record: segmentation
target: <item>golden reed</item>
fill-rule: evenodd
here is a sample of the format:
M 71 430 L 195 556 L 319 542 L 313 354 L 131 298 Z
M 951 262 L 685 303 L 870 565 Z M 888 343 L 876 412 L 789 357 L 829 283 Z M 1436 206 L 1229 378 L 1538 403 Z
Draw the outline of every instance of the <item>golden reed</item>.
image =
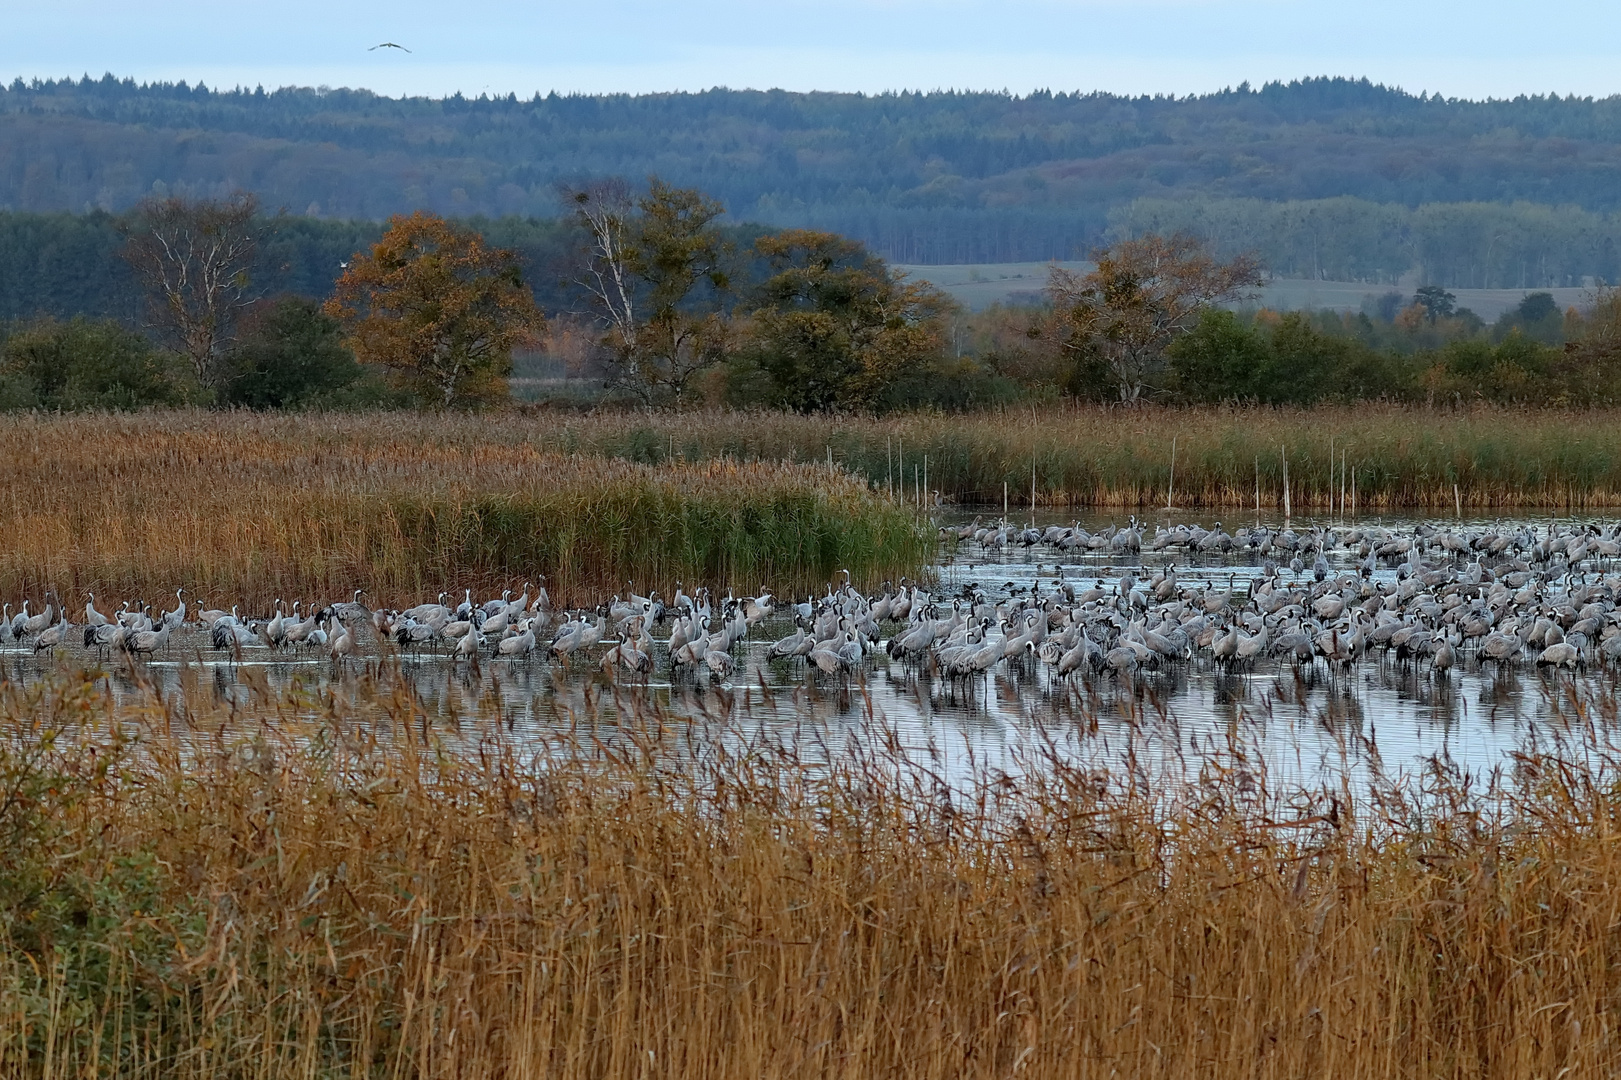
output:
M 1184 763 L 1181 781 L 1085 766 L 1036 732 L 1012 776 L 982 766 L 955 776 L 873 720 L 855 748 L 834 753 L 808 706 L 708 690 L 702 708 L 733 720 L 699 724 L 632 696 L 588 706 L 525 738 L 473 718 L 451 730 L 393 682 L 348 684 L 337 694 L 259 690 L 250 706 L 215 705 L 205 683 L 165 698 L 148 689 L 115 702 L 103 681 L 63 674 L 29 690 L 0 686 L 0 836 L 0 1073 L 21 1078 L 442 1077 L 446 1078 L 765 1077 L 1606 1077 L 1621 1065 L 1614 1007 L 1621 985 L 1621 855 L 1614 698 L 1572 700 L 1561 708 L 1569 742 L 1520 757 L 1509 775 L 1485 785 L 1438 765 L 1409 782 L 1374 778 L 1370 787 L 1274 790 L 1263 766 L 1235 745 Z M 464 717 L 498 715 L 470 700 Z

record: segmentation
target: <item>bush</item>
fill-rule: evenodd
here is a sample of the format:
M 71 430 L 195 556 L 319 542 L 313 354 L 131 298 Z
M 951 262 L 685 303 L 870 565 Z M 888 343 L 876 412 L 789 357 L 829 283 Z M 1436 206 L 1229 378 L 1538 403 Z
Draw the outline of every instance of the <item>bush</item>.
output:
M 1324 330 L 1303 313 L 1262 314 L 1252 321 L 1222 309 L 1207 309 L 1196 325 L 1169 347 L 1173 388 L 1183 399 L 1196 402 L 1250 401 L 1268 404 L 1307 405 L 1323 401 L 1407 396 L 1412 390 L 1411 364 L 1389 350 L 1378 350 L 1353 337 Z
M 383 383 L 359 363 L 343 342 L 339 322 L 323 312 L 317 301 L 291 295 L 262 306 L 250 315 L 239 342 L 226 355 L 222 364 L 222 402 L 254 409 L 279 409 L 318 406 L 342 408 L 386 404 L 391 394 Z
M 909 394 L 901 384 L 933 378 L 944 358 L 945 320 L 953 305 L 948 296 L 922 282 L 910 282 L 858 243 L 833 234 L 806 230 L 790 230 L 757 240 L 756 252 L 768 260 L 772 274 L 756 291 L 760 305 L 749 321 L 747 340 L 733 364 L 732 399 L 758 393 L 768 404 L 800 412 L 881 410 Z
M 1504 341 L 1516 333 L 1532 341 L 1547 345 L 1559 345 L 1565 341 L 1564 314 L 1550 292 L 1533 292 L 1525 296 L 1516 308 L 1504 313 L 1498 320 L 1493 330 L 1493 340 Z
M 48 318 L 10 328 L 0 349 L 0 408 L 42 408 L 50 410 L 133 409 L 154 405 L 179 405 L 204 402 L 208 396 L 182 360 L 155 349 L 143 335 L 111 321 L 79 318 L 64 322 Z
M 1251 322 L 1242 321 L 1232 311 L 1213 308 L 1203 311 L 1198 322 L 1168 348 L 1173 387 L 1186 399 L 1203 402 L 1250 399 L 1257 396 L 1263 375 L 1271 363 L 1270 345 Z

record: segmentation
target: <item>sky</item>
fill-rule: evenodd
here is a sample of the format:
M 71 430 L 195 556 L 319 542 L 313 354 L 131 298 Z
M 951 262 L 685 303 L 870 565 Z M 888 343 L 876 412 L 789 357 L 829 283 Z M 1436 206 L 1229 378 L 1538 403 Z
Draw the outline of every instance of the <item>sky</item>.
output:
M 232 86 L 349 86 L 390 94 L 632 92 L 734 88 L 859 91 L 960 89 L 1028 91 L 1036 89 L 1186 94 L 1312 75 L 1362 76 L 1406 90 L 1474 98 L 1550 93 L 1608 96 L 1621 91 L 1621 2 L 1576 0 L 1546 7 L 1502 0 L 1342 0 L 750 0 L 324 0 L 268 0 L 233 6 L 205 0 L 5 0 L 0 3 L 0 73 L 5 79 L 102 75 Z M 412 51 L 368 47 L 393 41 Z

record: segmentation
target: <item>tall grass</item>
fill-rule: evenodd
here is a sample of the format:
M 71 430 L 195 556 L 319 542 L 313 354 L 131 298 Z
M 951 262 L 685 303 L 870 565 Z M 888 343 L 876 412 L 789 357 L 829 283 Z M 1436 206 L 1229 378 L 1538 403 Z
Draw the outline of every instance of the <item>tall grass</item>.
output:
M 1235 747 L 1204 757 L 1194 780 L 1149 784 L 1131 769 L 1102 774 L 1037 741 L 1015 776 L 984 769 L 954 784 L 876 727 L 856 749 L 829 752 L 805 722 L 769 738 L 757 726 L 695 730 L 631 699 L 618 702 L 619 727 L 587 713 L 542 743 L 514 743 L 496 723 L 441 738 L 408 696 L 363 684 L 352 701 L 291 695 L 233 709 L 148 697 L 117 706 L 94 683 L 65 677 L 31 691 L 0 686 L 0 831 L 0 1072 L 13 1077 L 490 1077 L 1031 1076 L 1612 1076 L 1621 1058 L 1613 1010 L 1621 984 L 1618 756 L 1592 726 L 1564 752 L 1528 753 L 1509 784 L 1484 788 L 1439 765 L 1413 785 L 1377 780 L 1372 792 L 1271 790 L 1265 770 Z M 1618 720 L 1609 700 L 1582 704 L 1588 722 Z
M 915 572 L 932 558 L 933 537 L 912 515 L 873 496 L 859 480 L 822 466 L 721 460 L 653 465 L 561 452 L 562 440 L 528 437 L 519 423 L 470 416 L 272 417 L 177 412 L 123 416 L 0 419 L 0 595 L 14 597 L 53 588 L 75 604 L 87 589 L 109 596 L 159 599 L 184 585 L 200 600 L 267 606 L 276 596 L 330 599 L 364 587 L 376 603 L 413 603 L 444 589 L 515 590 L 544 573 L 555 600 L 598 602 L 633 579 L 639 590 L 700 581 L 751 590 L 804 591 L 846 567 L 861 581 Z
M 602 416 L 569 421 L 564 432 L 571 445 L 644 462 L 729 455 L 743 459 L 824 462 L 827 457 L 888 491 L 902 480 L 911 498 L 927 455 L 928 487 L 961 502 L 1002 503 L 1004 486 L 1013 505 L 1029 505 L 1033 467 L 1038 504 L 1061 506 L 1164 507 L 1175 445 L 1174 503 L 1180 507 L 1250 507 L 1257 497 L 1269 509 L 1283 505 L 1283 463 L 1287 455 L 1292 507 L 1321 510 L 1340 498 L 1342 453 L 1348 502 L 1353 480 L 1358 510 L 1471 508 L 1497 510 L 1531 507 L 1611 507 L 1621 505 L 1621 410 L 1445 409 L 1366 404 L 1312 409 L 1038 407 L 960 415 L 911 415 L 885 419 L 819 418 L 743 413 L 694 416 Z

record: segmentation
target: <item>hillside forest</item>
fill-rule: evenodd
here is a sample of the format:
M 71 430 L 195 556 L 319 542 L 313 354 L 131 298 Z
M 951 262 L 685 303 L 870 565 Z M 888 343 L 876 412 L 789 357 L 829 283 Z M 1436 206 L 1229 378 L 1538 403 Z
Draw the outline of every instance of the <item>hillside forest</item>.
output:
M 935 264 L 1075 259 L 1100 245 L 1149 233 L 1194 232 L 1225 255 L 1252 249 L 1278 275 L 1461 287 L 1553 288 L 1615 281 L 1621 272 L 1621 100 L 1543 97 L 1474 102 L 1417 95 L 1353 79 L 1311 79 L 1182 98 L 1058 92 L 846 94 L 716 90 L 681 94 L 391 99 L 362 90 L 305 88 L 219 90 L 185 83 L 143 85 L 109 76 L 0 85 L 0 210 L 121 214 L 150 196 L 222 197 L 239 188 L 255 190 L 267 207 L 339 229 L 421 209 L 460 219 L 557 219 L 560 189 L 598 176 L 659 177 L 674 185 L 701 189 L 727 207 L 732 221 L 836 232 L 895 262 Z

